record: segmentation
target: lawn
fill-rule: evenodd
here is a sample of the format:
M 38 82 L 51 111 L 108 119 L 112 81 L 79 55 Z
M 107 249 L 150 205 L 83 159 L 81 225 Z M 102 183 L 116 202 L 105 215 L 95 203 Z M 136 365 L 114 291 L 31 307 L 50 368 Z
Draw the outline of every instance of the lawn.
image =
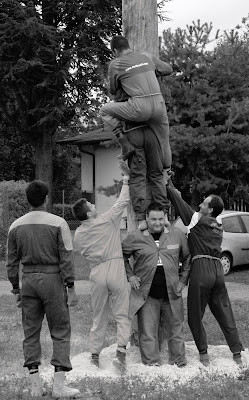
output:
M 245 380 L 241 381 L 230 377 L 217 377 L 213 376 L 210 380 L 206 374 L 183 386 L 177 386 L 173 389 L 168 385 L 169 381 L 163 383 L 159 373 L 153 380 L 146 383 L 138 377 L 135 378 L 131 376 L 118 377 L 114 380 L 98 377 L 89 377 L 80 379 L 74 384 L 83 394 L 81 399 L 94 400 L 148 399 L 152 400 L 165 399 L 189 399 L 201 399 L 205 400 L 222 399 L 231 400 L 249 398 L 249 381 Z M 27 391 L 28 383 L 26 370 L 22 366 L 23 361 L 22 344 L 21 310 L 15 307 L 14 296 L 2 296 L 0 305 L 1 331 L 0 335 L 1 341 L 0 400 L 26 400 L 31 399 Z M 88 351 L 88 337 L 91 326 L 91 308 L 89 295 L 81 295 L 78 305 L 71 309 L 72 332 L 71 351 L 72 356 Z M 249 303 L 237 301 L 232 304 L 240 335 L 245 347 L 249 347 L 248 327 L 249 323 Z M 218 326 L 211 313 L 207 310 L 204 320 L 210 345 L 218 345 L 225 344 L 224 338 Z M 45 321 L 42 332 L 43 359 L 42 364 L 43 368 L 49 366 L 52 348 L 48 328 Z M 109 346 L 115 343 L 115 322 L 110 314 L 105 346 Z M 192 336 L 186 323 L 185 330 L 186 341 L 193 341 Z M 47 387 L 50 392 L 44 399 L 51 400 L 51 388 Z
M 115 400 L 138 399 L 161 400 L 193 400 L 197 399 L 208 400 L 218 399 L 231 400 L 249 399 L 249 380 L 240 381 L 235 378 L 223 376 L 210 376 L 206 375 L 200 376 L 184 385 L 177 386 L 173 389 L 169 384 L 170 382 L 164 381 L 160 373 L 152 380 L 146 383 L 138 377 L 128 376 L 118 377 L 114 380 L 101 377 L 88 377 L 80 379 L 74 384 L 82 393 L 82 399 L 91 400 Z M 2 296 L 0 306 L 0 317 L 1 321 L 0 340 L 1 361 L 0 378 L 0 400 L 29 400 L 30 396 L 28 391 L 29 383 L 27 377 L 27 371 L 22 366 L 23 361 L 22 344 L 21 310 L 17 309 L 14 300 L 14 296 Z M 88 351 L 88 338 L 92 323 L 90 299 L 90 295 L 81 295 L 78 305 L 71 309 L 72 335 L 71 346 L 71 353 L 72 357 Z M 249 303 L 241 301 L 234 301 L 232 305 L 239 332 L 245 347 L 249 349 L 249 338 L 248 334 L 249 320 Z M 226 344 L 223 335 L 208 308 L 204 318 L 204 323 L 207 331 L 209 344 L 214 345 Z M 44 322 L 42 337 L 43 359 L 42 364 L 43 368 L 49 367 L 52 349 L 50 336 L 46 322 Z M 90 269 L 78 253 L 73 252 L 74 259 L 76 279 L 89 279 Z M 244 266 L 233 270 L 226 280 L 240 283 L 249 284 L 249 266 Z M 110 346 L 115 343 L 115 322 L 110 314 L 105 346 Z M 6 279 L 6 273 L 3 260 L 0 264 L 0 279 Z M 186 322 L 185 327 L 186 341 L 193 341 L 191 333 Z M 49 394 L 44 399 L 51 400 L 51 386 L 47 387 Z M 186 315 L 186 299 L 185 301 L 185 317 Z

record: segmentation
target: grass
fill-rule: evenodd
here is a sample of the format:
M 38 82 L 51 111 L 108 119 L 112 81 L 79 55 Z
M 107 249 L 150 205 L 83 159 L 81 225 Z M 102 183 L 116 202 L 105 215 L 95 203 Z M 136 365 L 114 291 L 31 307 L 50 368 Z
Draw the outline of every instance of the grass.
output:
M 207 400 L 236 400 L 249 399 L 249 381 L 239 381 L 232 378 L 209 378 L 204 376 L 186 384 L 183 389 L 182 385 L 172 390 L 165 381 L 162 389 L 162 379 L 159 375 L 154 381 L 146 384 L 139 378 L 123 377 L 113 381 L 102 378 L 86 378 L 79 380 L 75 386 L 82 392 L 82 399 L 91 400 L 129 400 L 133 399 L 164 400 L 194 400 L 198 399 Z M 21 323 L 21 312 L 15 305 L 14 296 L 1 296 L 0 311 L 1 328 L 0 333 L 0 350 L 1 358 L 0 381 L 0 400 L 29 400 L 31 395 L 27 391 L 29 384 L 26 371 L 22 368 L 23 360 L 22 343 L 23 333 Z M 71 310 L 72 337 L 71 342 L 71 355 L 73 356 L 89 350 L 88 339 L 92 323 L 90 299 L 90 295 L 81 295 L 78 305 Z M 234 301 L 232 305 L 237 325 L 241 339 L 245 347 L 249 347 L 248 327 L 249 323 L 249 303 L 241 301 Z M 208 308 L 203 321 L 207 332 L 209 345 L 217 345 L 226 344 L 224 337 L 216 321 Z M 52 349 L 50 335 L 46 322 L 44 321 L 41 338 L 43 353 L 42 366 L 49 366 Z M 241 266 L 233 269 L 231 273 L 226 277 L 226 281 L 249 284 L 249 266 Z M 74 251 L 73 255 L 74 259 L 76 279 L 89 279 L 90 269 L 84 261 L 81 255 Z M 116 326 L 112 316 L 110 314 L 105 346 L 115 343 Z M 4 262 L 0 260 L 0 279 L 7 279 Z M 186 322 L 185 327 L 185 335 L 186 341 L 193 341 L 191 333 Z M 51 388 L 50 394 L 42 399 L 51 400 Z M 185 301 L 185 317 L 186 315 L 186 299 Z
M 159 374 L 156 379 L 147 384 L 139 378 L 121 377 L 114 381 L 102 378 L 88 378 L 80 379 L 75 386 L 83 393 L 82 398 L 88 400 L 119 400 L 124 399 L 175 400 L 196 399 L 211 400 L 221 399 L 232 400 L 249 398 L 249 381 L 239 381 L 229 378 L 209 378 L 204 376 L 193 381 L 183 387 L 177 387 L 173 390 L 168 386 L 166 381 L 162 387 L 162 379 Z M 22 344 L 23 334 L 21 324 L 21 310 L 15 307 L 14 296 L 2 296 L 0 306 L 1 329 L 0 334 L 1 367 L 0 372 L 0 400 L 27 400 L 31 398 L 26 390 L 29 385 L 26 372 L 22 366 L 23 361 Z M 88 351 L 88 338 L 92 322 L 91 315 L 90 295 L 81 295 L 78 305 L 70 310 L 72 327 L 71 356 Z M 237 301 L 232 304 L 240 335 L 245 347 L 249 347 L 248 327 L 249 323 L 249 302 Z M 225 344 L 225 339 L 218 325 L 208 308 L 204 318 L 204 324 L 207 329 L 209 343 L 215 345 Z M 44 321 L 41 338 L 43 353 L 42 366 L 49 366 L 52 347 L 49 332 L 46 322 Z M 115 322 L 110 314 L 109 324 L 105 346 L 115 343 Z M 186 323 L 185 332 L 186 341 L 194 340 Z M 44 400 L 51 400 L 51 388 L 50 393 Z M 186 315 L 186 299 L 185 301 L 185 317 Z
M 230 274 L 225 277 L 225 280 L 228 282 L 233 282 L 247 284 L 249 285 L 249 265 L 241 265 L 243 266 L 238 266 L 233 268 Z

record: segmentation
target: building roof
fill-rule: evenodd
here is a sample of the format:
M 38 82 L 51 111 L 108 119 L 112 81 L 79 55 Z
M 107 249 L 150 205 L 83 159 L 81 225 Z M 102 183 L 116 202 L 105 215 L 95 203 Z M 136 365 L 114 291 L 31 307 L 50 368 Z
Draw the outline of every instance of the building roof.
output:
M 99 128 L 99 129 L 91 131 L 84 132 L 81 134 L 71 137 L 59 140 L 55 142 L 62 145 L 69 144 L 96 144 L 103 141 L 109 141 L 115 138 L 112 131 L 108 131 L 103 128 Z

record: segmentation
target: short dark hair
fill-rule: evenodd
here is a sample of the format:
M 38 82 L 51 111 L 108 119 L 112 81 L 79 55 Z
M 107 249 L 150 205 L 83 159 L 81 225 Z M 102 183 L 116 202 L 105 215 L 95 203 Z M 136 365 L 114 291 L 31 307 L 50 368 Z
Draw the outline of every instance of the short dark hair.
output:
M 212 217 L 216 218 L 223 210 L 224 208 L 224 204 L 222 198 L 216 195 L 212 194 L 208 197 L 211 197 L 211 200 L 208 207 L 213 208 L 212 215 Z
M 160 203 L 159 203 L 154 202 L 150 204 L 147 209 L 146 214 L 148 216 L 150 215 L 148 214 L 152 211 L 163 211 L 165 215 L 165 211 L 163 207 Z
M 39 180 L 35 180 L 28 184 L 28 185 L 26 189 L 26 196 L 29 203 L 32 207 L 38 207 L 42 205 L 44 203 L 45 199 L 49 192 L 49 188 L 47 184 L 44 182 Z
M 119 35 L 112 37 L 110 44 L 111 50 L 113 51 L 115 49 L 119 51 L 125 50 L 130 48 L 128 40 L 123 36 L 122 35 Z
M 88 219 L 87 212 L 91 211 L 90 210 L 89 206 L 87 204 L 87 199 L 83 198 L 81 198 L 74 203 L 72 207 L 72 212 L 75 218 L 81 221 L 87 220 Z

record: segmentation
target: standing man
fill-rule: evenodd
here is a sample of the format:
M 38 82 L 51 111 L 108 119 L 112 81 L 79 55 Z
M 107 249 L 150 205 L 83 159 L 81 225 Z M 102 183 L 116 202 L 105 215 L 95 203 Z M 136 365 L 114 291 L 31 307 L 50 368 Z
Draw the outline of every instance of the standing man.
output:
M 170 227 L 165 228 L 165 220 L 166 216 L 160 204 L 152 203 L 148 208 L 146 218 L 148 229 L 143 231 L 136 230 L 127 235 L 122 244 L 127 276 L 132 288 L 130 298 L 129 317 L 133 318 L 137 313 L 138 321 L 139 343 L 142 361 L 145 365 L 161 365 L 158 334 L 160 318 L 163 326 L 168 333 L 169 363 L 181 367 L 186 365 L 184 337 L 183 330 L 184 315 L 182 295 L 182 290 L 187 283 L 190 271 L 189 263 L 190 259 L 186 237 L 178 228 Z M 134 259 L 133 270 L 128 261 L 132 255 Z M 179 272 L 179 261 L 183 263 Z
M 116 358 L 113 363 L 123 373 L 126 367 L 126 345 L 128 344 L 131 327 L 131 322 L 128 318 L 129 296 L 129 287 L 125 271 L 124 262 L 122 252 L 120 234 L 120 224 L 123 212 L 129 202 L 129 170 L 124 161 L 120 161 L 119 165 L 124 175 L 123 182 L 123 186 L 119 198 L 110 210 L 102 215 L 98 216 L 94 205 L 83 199 L 78 200 L 72 207 L 73 213 L 76 218 L 82 221 L 82 225 L 76 229 L 74 241 L 78 250 L 87 260 L 91 268 L 90 278 L 91 292 L 91 297 L 93 312 L 93 325 L 90 334 L 90 340 L 91 362 L 99 368 L 99 355 L 104 345 L 105 336 L 108 322 L 109 304 L 110 297 L 112 301 L 112 309 L 117 325 L 117 338 L 118 346 L 116 354 Z
M 207 303 L 211 311 L 218 322 L 233 356 L 234 361 L 238 364 L 242 364 L 241 353 L 243 346 L 239 337 L 225 283 L 223 269 L 220 259 L 222 236 L 222 226 L 217 222 L 216 218 L 222 211 L 224 207 L 223 201 L 219 196 L 213 195 L 208 196 L 200 205 L 200 211 L 196 212 L 182 199 L 170 180 L 170 183 L 167 188 L 169 197 L 177 212 L 188 229 L 188 240 L 192 263 L 188 294 L 188 322 L 199 352 L 200 360 L 205 366 L 209 365 L 209 357 L 207 351 L 208 347 L 206 333 L 202 321 Z
M 13 287 L 12 291 L 16 296 L 19 305 L 22 309 L 22 321 L 24 333 L 23 349 L 25 362 L 24 367 L 28 367 L 32 386 L 31 397 L 39 397 L 43 395 L 43 389 L 38 370 L 41 360 L 40 334 L 45 313 L 53 344 L 53 352 L 51 363 L 55 368 L 52 398 L 67 397 L 77 397 L 80 391 L 65 386 L 65 372 L 72 369 L 70 358 L 70 343 L 71 329 L 68 305 L 75 306 L 79 300 L 74 289 L 74 269 L 72 257 L 72 243 L 70 230 L 65 220 L 46 211 L 49 190 L 47 184 L 41 181 L 33 181 L 26 188 L 27 199 L 32 208 L 30 212 L 13 222 L 9 230 L 7 248 L 7 271 L 8 277 Z M 19 284 L 19 265 L 20 261 L 23 266 L 22 285 L 20 291 Z

